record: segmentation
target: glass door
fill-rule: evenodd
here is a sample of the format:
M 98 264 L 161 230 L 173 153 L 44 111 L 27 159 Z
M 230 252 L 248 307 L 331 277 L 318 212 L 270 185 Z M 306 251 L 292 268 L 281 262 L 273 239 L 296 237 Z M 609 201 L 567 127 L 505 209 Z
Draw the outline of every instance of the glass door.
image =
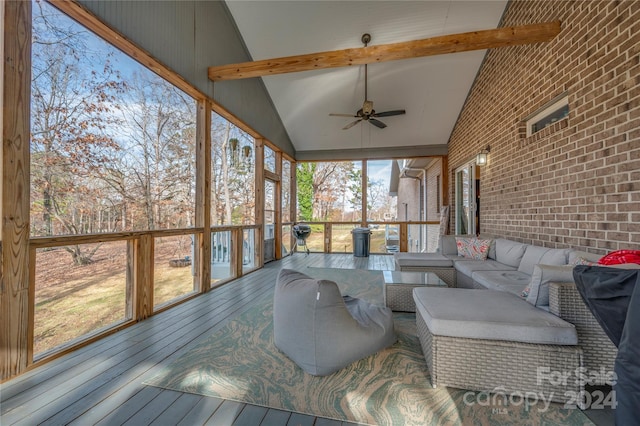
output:
M 455 231 L 457 235 L 476 234 L 476 210 L 475 177 L 476 167 L 475 163 L 470 163 L 457 169 L 455 177 Z
M 276 190 L 276 182 L 265 178 L 264 187 L 265 193 L 264 216 L 264 262 L 275 260 L 275 236 L 276 214 L 276 204 L 275 200 Z

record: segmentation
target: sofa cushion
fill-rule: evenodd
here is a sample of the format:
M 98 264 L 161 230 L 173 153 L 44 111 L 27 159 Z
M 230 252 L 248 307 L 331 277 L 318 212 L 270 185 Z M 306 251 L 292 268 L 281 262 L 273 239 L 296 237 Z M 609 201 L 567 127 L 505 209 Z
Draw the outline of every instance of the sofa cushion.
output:
M 526 297 L 527 302 L 535 306 L 544 306 L 549 305 L 549 282 L 573 282 L 573 269 L 574 265 L 550 265 L 540 264 L 534 266 Z
M 465 258 L 476 260 L 485 260 L 487 257 L 491 243 L 491 240 L 479 239 L 474 237 L 468 238 L 456 237 L 457 252 L 458 256 L 461 256 Z
M 507 291 L 516 295 L 521 295 L 524 289 L 528 286 L 531 279 L 531 276 L 519 271 L 475 271 L 472 275 L 474 282 L 488 289 Z
M 458 237 L 463 237 L 470 238 L 474 235 L 442 235 L 439 240 L 438 253 L 445 255 L 458 255 L 456 239 Z
M 518 267 L 518 271 L 523 272 L 529 275 L 533 274 L 534 266 L 538 264 L 553 265 L 566 265 L 569 251 L 569 249 L 555 249 L 529 245 L 527 247 Z
M 528 245 L 521 243 L 501 238 L 497 238 L 496 241 L 496 260 L 499 262 L 517 269 Z
M 405 267 L 453 267 L 453 261 L 450 259 L 438 253 L 409 253 L 404 252 L 400 253 L 394 253 L 395 264 L 400 268 Z
M 450 288 L 434 288 L 420 287 L 413 290 L 414 299 L 416 303 L 417 315 L 421 315 L 432 334 L 443 336 L 478 339 L 510 341 L 538 344 L 577 345 L 578 341 L 576 330 L 573 325 L 550 313 L 535 307 L 516 295 L 502 291 Z
M 455 262 L 463 260 L 470 260 L 465 258 L 456 254 L 452 254 L 450 255 L 444 255 L 445 258 L 452 260 L 452 261 L 455 266 Z
M 591 266 L 591 264 L 595 265 L 601 259 L 602 255 L 576 250 L 571 250 L 568 255 L 568 264 L 575 265 L 587 265 Z
M 473 272 L 478 271 L 503 271 L 514 270 L 517 268 L 510 266 L 506 265 L 497 261 L 488 259 L 483 261 L 479 260 L 459 260 L 454 262 L 454 267 L 459 273 L 467 276 L 472 277 Z

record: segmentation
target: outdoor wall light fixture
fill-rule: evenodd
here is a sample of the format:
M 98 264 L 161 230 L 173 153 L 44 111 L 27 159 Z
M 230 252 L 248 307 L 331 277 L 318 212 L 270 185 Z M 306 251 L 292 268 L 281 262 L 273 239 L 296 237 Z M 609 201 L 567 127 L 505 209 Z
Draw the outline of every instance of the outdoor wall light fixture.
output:
M 480 166 L 486 165 L 488 160 L 488 154 L 490 151 L 490 146 L 488 145 L 477 154 L 476 159 L 476 164 Z

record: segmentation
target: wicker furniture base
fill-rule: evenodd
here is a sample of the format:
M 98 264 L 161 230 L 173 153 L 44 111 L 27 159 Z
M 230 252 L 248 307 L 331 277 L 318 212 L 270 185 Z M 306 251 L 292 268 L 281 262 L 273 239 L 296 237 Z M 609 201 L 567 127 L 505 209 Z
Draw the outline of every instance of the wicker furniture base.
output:
M 582 366 L 582 349 L 578 346 L 547 345 L 441 336 L 432 335 L 418 310 L 416 317 L 418 335 L 429 370 L 432 387 L 443 386 L 508 395 L 514 394 L 521 395 L 532 392 L 554 402 L 562 402 L 575 401 L 575 397 L 584 388 L 575 381 L 575 371 Z M 550 373 L 571 373 L 566 381 L 539 380 L 538 368 L 543 368 Z
M 403 267 L 396 266 L 396 270 L 407 272 L 430 272 L 434 273 L 447 284 L 448 287 L 456 287 L 456 273 L 455 268 L 451 267 L 428 267 L 406 266 L 401 266 Z
M 603 368 L 608 372 L 613 372 L 615 360 L 618 352 L 616 347 L 611 341 L 582 299 L 574 283 L 549 283 L 550 312 L 573 324 L 578 335 L 578 341 L 584 352 L 584 365 L 588 372 L 597 372 Z
M 427 277 L 426 282 L 421 283 L 415 282 L 408 282 L 404 283 L 400 282 L 387 282 L 387 276 L 385 276 L 384 293 L 384 299 L 385 305 L 394 311 L 411 312 L 415 312 L 416 308 L 415 301 L 413 297 L 413 289 L 417 287 L 443 287 L 447 286 L 446 282 L 437 276 L 433 277 Z M 416 274 L 430 274 L 423 272 L 419 273 L 417 271 Z M 385 271 L 386 274 L 392 271 Z

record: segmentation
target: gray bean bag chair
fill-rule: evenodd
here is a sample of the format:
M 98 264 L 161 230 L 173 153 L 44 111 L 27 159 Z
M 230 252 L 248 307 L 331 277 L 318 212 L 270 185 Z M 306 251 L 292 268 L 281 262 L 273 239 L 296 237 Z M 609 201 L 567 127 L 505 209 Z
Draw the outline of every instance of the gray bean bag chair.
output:
M 318 376 L 328 375 L 360 359 L 373 354 L 396 342 L 391 309 L 385 307 L 372 305 L 363 300 L 341 295 L 338 285 L 332 281 L 314 279 L 294 270 L 282 269 L 278 276 L 275 289 L 273 313 L 275 345 L 305 371 L 310 374 Z

